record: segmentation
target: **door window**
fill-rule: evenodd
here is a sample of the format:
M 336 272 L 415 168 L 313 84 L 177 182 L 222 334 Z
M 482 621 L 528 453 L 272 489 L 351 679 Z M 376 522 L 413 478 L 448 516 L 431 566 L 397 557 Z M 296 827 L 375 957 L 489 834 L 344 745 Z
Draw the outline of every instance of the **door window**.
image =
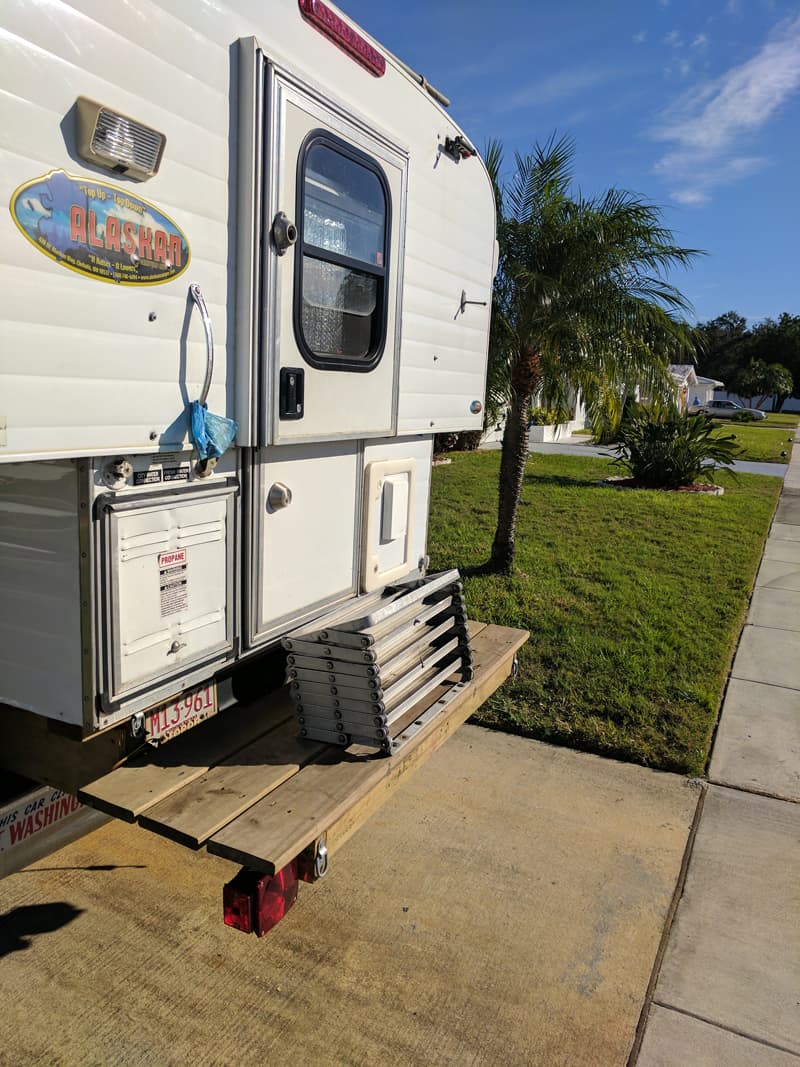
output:
M 386 339 L 387 302 L 388 238 L 390 230 L 390 199 L 387 181 L 375 160 L 330 134 L 314 130 L 303 143 L 298 166 L 298 205 L 299 235 L 295 277 L 294 330 L 300 351 L 310 365 L 324 369 L 369 371 L 380 362 Z

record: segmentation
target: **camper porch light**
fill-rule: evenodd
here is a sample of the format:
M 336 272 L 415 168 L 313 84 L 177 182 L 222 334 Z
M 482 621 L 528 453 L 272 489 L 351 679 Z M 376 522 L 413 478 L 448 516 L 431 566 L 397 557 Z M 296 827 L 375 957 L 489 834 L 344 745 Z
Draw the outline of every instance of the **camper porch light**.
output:
M 339 47 L 375 76 L 380 77 L 385 74 L 386 63 L 384 56 L 321 0 L 298 0 L 301 14 L 305 20 L 330 39 Z
M 79 97 L 77 102 L 78 152 L 83 159 L 119 174 L 143 180 L 156 174 L 159 168 L 166 141 L 165 135 L 128 116 L 121 114 L 85 97 Z

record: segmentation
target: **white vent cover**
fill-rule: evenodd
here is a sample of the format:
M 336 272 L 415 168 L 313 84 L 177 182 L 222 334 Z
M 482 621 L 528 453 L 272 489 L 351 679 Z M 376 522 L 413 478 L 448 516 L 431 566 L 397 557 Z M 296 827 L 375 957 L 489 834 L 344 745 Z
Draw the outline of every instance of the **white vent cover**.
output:
M 167 138 L 161 133 L 136 120 L 81 96 L 77 101 L 79 154 L 88 161 L 120 174 L 141 179 L 149 178 L 158 171 Z
M 416 460 L 410 457 L 398 460 L 387 460 L 369 463 L 365 470 L 364 507 L 364 525 L 362 545 L 362 564 L 361 587 L 364 592 L 370 592 L 408 574 L 411 568 L 416 479 Z

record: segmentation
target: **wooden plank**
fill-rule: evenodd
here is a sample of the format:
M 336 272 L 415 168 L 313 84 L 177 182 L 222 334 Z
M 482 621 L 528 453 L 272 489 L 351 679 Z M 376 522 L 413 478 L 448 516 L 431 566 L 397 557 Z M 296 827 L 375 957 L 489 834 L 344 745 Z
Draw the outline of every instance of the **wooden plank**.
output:
M 353 746 L 345 751 L 328 750 L 319 760 L 311 763 L 209 840 L 207 851 L 272 874 L 281 868 L 325 832 L 334 847 L 343 842 L 384 801 L 408 774 L 419 767 L 499 686 L 511 671 L 514 655 L 528 637 L 527 631 L 488 625 L 474 639 L 475 677 L 462 692 L 394 758 L 376 757 L 361 746 Z
M 193 728 L 174 740 L 133 759 L 81 789 L 78 794 L 81 801 L 126 821 L 133 822 L 142 812 L 203 775 L 213 766 L 277 727 L 294 713 L 286 690 L 282 689 L 248 706 L 236 706 Z
M 326 743 L 309 741 L 299 737 L 297 724 L 294 717 L 212 768 L 208 772 L 145 811 L 138 819 L 141 826 L 193 848 L 198 848 L 211 836 L 295 774 L 306 764 L 329 747 Z

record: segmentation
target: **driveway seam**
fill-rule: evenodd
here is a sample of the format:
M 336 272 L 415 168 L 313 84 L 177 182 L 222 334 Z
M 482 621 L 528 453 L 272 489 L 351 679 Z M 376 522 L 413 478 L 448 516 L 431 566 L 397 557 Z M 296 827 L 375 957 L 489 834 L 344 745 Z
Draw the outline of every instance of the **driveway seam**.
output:
M 795 1050 L 730 1026 L 705 1016 L 654 998 L 653 1003 L 660 1007 L 697 1020 L 720 1030 L 725 1031 L 754 1043 L 786 1053 L 800 1060 L 800 1054 Z
M 787 797 L 779 794 L 751 787 L 746 787 L 733 784 L 717 778 L 709 778 L 707 783 L 718 787 L 733 791 L 775 800 L 792 804 L 800 804 L 800 798 Z
M 684 890 L 689 867 L 707 793 L 707 782 L 701 778 L 696 780 L 701 783 L 700 790 L 676 883 L 665 919 L 654 962 L 636 1029 L 632 1046 L 625 1067 L 635 1067 L 646 1031 L 649 1015 L 665 954 L 667 949 L 671 930 Z

